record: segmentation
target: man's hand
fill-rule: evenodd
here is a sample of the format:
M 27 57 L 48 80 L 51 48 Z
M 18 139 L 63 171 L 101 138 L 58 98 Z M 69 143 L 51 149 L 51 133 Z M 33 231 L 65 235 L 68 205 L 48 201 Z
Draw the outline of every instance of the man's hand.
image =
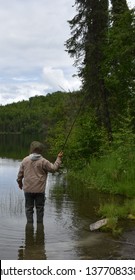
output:
M 63 152 L 61 152 L 63 151 L 59 152 L 58 157 L 62 158 L 63 156 Z
M 22 191 L 22 189 L 23 185 L 22 180 L 17 180 L 18 186 Z

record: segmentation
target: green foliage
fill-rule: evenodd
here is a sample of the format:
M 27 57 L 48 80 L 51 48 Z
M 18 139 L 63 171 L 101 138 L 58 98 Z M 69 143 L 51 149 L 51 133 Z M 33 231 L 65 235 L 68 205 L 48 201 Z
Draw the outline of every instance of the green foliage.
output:
M 82 80 L 82 86 L 83 90 L 87 93 L 88 97 L 87 102 L 93 109 L 98 117 L 100 124 L 105 126 L 108 131 L 108 135 L 111 135 L 111 124 L 109 114 L 109 109 L 108 107 L 106 90 L 104 86 L 104 78 L 101 72 L 101 68 L 103 57 L 103 45 L 107 43 L 106 35 L 106 31 L 108 24 L 108 1 L 106 0 L 98 1 L 100 0 L 90 1 L 86 1 L 78 0 L 75 1 L 77 13 L 72 20 L 69 21 L 70 26 L 71 30 L 71 37 L 66 41 L 66 45 L 69 55 L 73 56 L 75 60 L 75 65 L 78 66 L 78 75 Z
M 101 204 L 99 210 L 98 209 L 98 214 L 109 219 L 113 219 L 113 218 L 117 220 L 121 218 L 127 218 L 128 213 L 127 208 L 123 203 L 123 205 L 119 205 L 113 202 L 114 203 L 109 203 Z
M 102 133 L 97 124 L 96 119 L 93 114 L 93 113 L 88 112 L 84 112 L 79 116 L 71 135 L 66 149 L 66 154 L 69 159 L 70 159 L 68 167 L 71 169 L 71 168 L 76 169 L 80 168 L 82 169 L 90 160 L 91 156 L 97 155 L 99 152 L 100 148 L 102 144 L 103 137 Z
M 112 145 L 108 147 L 105 137 L 104 133 L 100 139 L 101 143 L 97 148 L 97 155 L 93 154 L 87 159 L 86 164 L 82 170 L 81 168 L 81 172 L 76 170 L 76 172 L 72 171 L 72 176 L 79 180 L 85 185 L 90 186 L 101 191 L 110 193 L 115 194 L 120 194 L 129 197 L 135 196 L 135 187 L 134 189 L 135 175 L 134 169 L 135 163 L 135 136 L 130 126 L 130 119 L 126 119 L 122 119 L 121 126 L 118 131 L 114 135 L 114 141 Z M 94 134 L 96 137 L 96 132 L 94 129 Z M 105 142 L 103 144 L 102 138 Z
M 88 94 L 89 98 L 88 100 L 89 106 L 93 108 L 101 126 L 104 126 L 108 133 L 108 138 L 109 142 L 112 142 L 113 137 L 112 133 L 114 125 L 119 125 L 119 115 L 127 116 L 127 109 L 130 109 L 130 113 L 134 117 L 135 100 L 134 96 L 135 82 L 135 61 L 134 57 L 135 49 L 135 21 L 134 10 L 130 10 L 125 0 L 111 1 L 112 5 L 111 12 L 108 8 L 108 1 L 104 0 L 100 1 L 99 0 L 91 1 L 76 0 L 75 3 L 77 12 L 73 19 L 69 21 L 69 23 L 71 30 L 71 37 L 66 42 L 67 51 L 75 60 L 75 64 L 78 68 L 78 74 L 81 78 L 83 83 L 82 86 Z
M 103 156 L 99 159 L 94 158 L 91 162 L 87 167 L 87 170 L 82 171 L 84 179 L 84 181 L 86 176 L 87 180 L 87 184 L 89 181 L 89 184 L 96 188 L 97 188 L 102 191 L 111 193 L 116 194 L 120 194 L 131 197 L 135 195 L 135 190 L 134 186 L 135 178 L 134 168 L 135 164 L 135 151 L 133 147 L 129 149 L 120 147 L 122 148 L 112 151 L 108 152 L 108 154 Z M 83 177 L 82 180 L 83 182 Z
M 17 103 L 13 103 L 5 106 L 0 106 L 0 133 L 28 133 L 32 134 L 39 133 L 43 133 L 46 135 L 51 126 L 53 127 L 54 124 L 64 116 L 65 110 L 65 103 L 67 107 L 68 105 L 69 94 L 64 93 L 60 92 L 57 92 L 50 95 L 44 96 L 36 96 L 31 98 L 27 101 L 22 101 Z
M 111 230 L 113 234 L 113 235 L 117 235 L 121 233 L 122 232 L 122 228 L 120 227 L 122 218 L 123 219 L 126 219 L 135 220 L 135 199 L 126 199 L 123 203 L 123 204 L 114 203 L 109 203 L 101 204 L 99 210 L 98 209 L 98 214 L 108 219 L 107 225 L 105 226 L 104 230 Z
M 104 76 L 105 86 L 107 88 L 109 95 L 109 106 L 111 113 L 112 117 L 114 116 L 116 123 L 118 120 L 118 114 L 126 114 L 127 110 L 127 104 L 128 108 L 133 106 L 130 101 L 134 91 L 135 87 L 134 79 L 135 75 L 135 62 L 134 58 L 135 44 L 135 19 L 133 10 L 127 10 L 123 12 L 115 15 L 110 15 L 110 26 L 108 30 L 107 29 L 108 44 L 104 45 L 103 52 L 104 56 L 104 60 L 102 64 L 102 75 Z

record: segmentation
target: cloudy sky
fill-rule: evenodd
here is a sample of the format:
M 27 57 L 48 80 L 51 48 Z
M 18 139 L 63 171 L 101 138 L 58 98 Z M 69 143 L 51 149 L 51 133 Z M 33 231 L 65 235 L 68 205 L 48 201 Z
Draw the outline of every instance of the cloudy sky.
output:
M 20 100 L 27 99 L 32 96 L 41 95 L 63 89 L 67 91 L 78 89 L 80 86 L 80 81 L 72 75 L 76 73 L 76 69 L 72 66 L 74 62 L 65 51 L 64 43 L 70 36 L 70 30 L 67 21 L 75 15 L 74 0 L 0 0 L 0 104 L 4 105 L 8 103 L 17 102 Z M 128 1 L 131 7 L 135 6 L 135 0 Z

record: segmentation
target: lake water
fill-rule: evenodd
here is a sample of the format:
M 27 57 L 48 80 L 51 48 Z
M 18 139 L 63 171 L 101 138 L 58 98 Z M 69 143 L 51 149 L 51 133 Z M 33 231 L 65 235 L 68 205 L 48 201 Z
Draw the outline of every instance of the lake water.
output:
M 0 259 L 6 260 L 7 259 L 15 260 L 20 259 L 31 259 L 66 260 L 108 259 L 135 259 L 135 236 L 135 223 L 134 221 L 130 223 L 130 228 L 125 229 L 125 232 L 120 239 L 116 239 L 109 233 L 99 231 L 91 232 L 89 228 L 90 224 L 101 218 L 96 215 L 100 202 L 102 203 L 111 198 L 106 195 L 97 194 L 97 192 L 91 191 L 89 196 L 83 192 L 79 194 L 72 191 L 75 187 L 70 185 L 66 178 L 66 174 L 60 174 L 53 175 L 49 174 L 46 189 L 46 197 L 44 221 L 44 225 L 36 226 L 36 219 L 33 227 L 26 225 L 26 221 L 24 205 L 24 196 L 23 191 L 19 190 L 16 181 L 17 174 L 20 164 L 20 159 L 5 158 L 1 157 L 0 160 Z

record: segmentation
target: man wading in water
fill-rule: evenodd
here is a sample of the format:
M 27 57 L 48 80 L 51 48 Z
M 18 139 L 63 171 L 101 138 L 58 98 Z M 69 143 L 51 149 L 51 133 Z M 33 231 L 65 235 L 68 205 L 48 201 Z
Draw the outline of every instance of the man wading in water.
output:
M 30 146 L 30 155 L 24 158 L 20 166 L 17 178 L 18 185 L 20 189 L 23 189 L 25 197 L 25 207 L 27 222 L 29 223 L 33 223 L 33 220 L 34 206 L 36 207 L 37 221 L 37 223 L 43 223 L 44 210 L 45 200 L 45 192 L 47 176 L 48 172 L 49 172 L 53 173 L 59 169 L 62 160 L 63 152 L 59 153 L 56 160 L 54 164 L 50 162 L 42 156 L 44 145 L 41 143 L 37 141 L 33 141 Z

